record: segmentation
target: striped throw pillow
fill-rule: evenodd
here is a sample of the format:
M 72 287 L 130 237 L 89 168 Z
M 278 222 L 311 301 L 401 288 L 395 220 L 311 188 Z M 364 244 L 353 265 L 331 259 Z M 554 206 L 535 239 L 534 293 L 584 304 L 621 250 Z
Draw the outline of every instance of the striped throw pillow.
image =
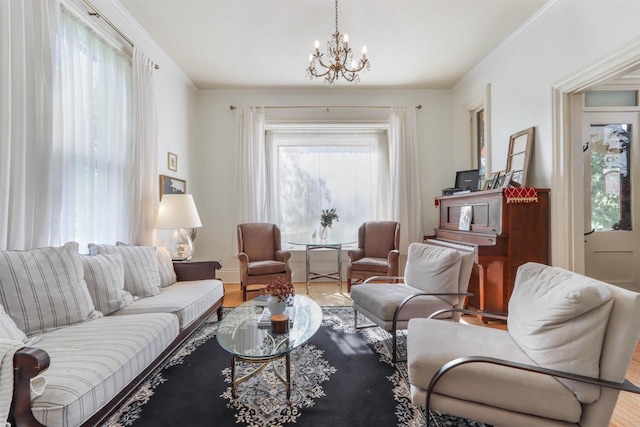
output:
M 124 274 L 125 284 L 124 289 L 134 296 L 142 298 L 157 295 L 160 291 L 160 275 L 158 271 L 155 250 L 153 247 L 122 245 L 98 245 L 90 244 L 89 249 L 90 255 L 113 254 L 121 254 L 124 265 Z
M 18 328 L 13 320 L 6 312 L 2 306 L 0 306 L 0 340 L 7 340 L 16 341 L 24 343 L 26 340 L 26 334 Z
M 96 309 L 107 315 L 128 305 L 133 301 L 133 296 L 124 289 L 124 266 L 121 254 L 104 254 L 106 255 L 84 256 L 81 257 L 84 270 L 85 280 Z
M 77 243 L 71 241 L 60 247 L 50 247 L 21 251 L 0 251 L 0 303 L 19 328 L 29 336 L 65 326 L 100 317 L 100 313 L 96 312 L 86 285 Z
M 171 285 L 177 281 L 177 277 L 173 266 L 173 262 L 171 259 L 168 249 L 164 247 L 155 247 L 156 252 L 158 272 L 159 272 L 161 281 L 160 286 L 163 288 Z M 119 241 L 115 243 L 119 246 L 136 246 Z
M 156 247 L 157 262 L 159 273 L 161 277 L 161 287 L 166 287 L 171 285 L 177 281 L 177 278 L 169 252 L 167 248 L 163 247 Z

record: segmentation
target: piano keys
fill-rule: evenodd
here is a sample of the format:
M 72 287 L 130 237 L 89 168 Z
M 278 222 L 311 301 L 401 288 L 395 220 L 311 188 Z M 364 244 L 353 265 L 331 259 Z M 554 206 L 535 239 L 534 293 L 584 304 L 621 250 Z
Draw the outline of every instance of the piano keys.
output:
M 475 263 L 470 280 L 469 291 L 475 295 L 468 298 L 468 304 L 483 311 L 506 314 L 508 310 L 508 304 L 514 285 L 516 272 L 519 266 L 527 262 L 550 263 L 550 222 L 549 189 L 538 189 L 538 201 L 525 203 L 508 203 L 502 188 L 463 194 L 438 197 L 440 213 L 439 227 L 435 229 L 435 239 L 429 239 L 426 243 L 475 251 Z M 471 226 L 468 231 L 459 229 L 461 211 L 463 206 L 472 206 Z

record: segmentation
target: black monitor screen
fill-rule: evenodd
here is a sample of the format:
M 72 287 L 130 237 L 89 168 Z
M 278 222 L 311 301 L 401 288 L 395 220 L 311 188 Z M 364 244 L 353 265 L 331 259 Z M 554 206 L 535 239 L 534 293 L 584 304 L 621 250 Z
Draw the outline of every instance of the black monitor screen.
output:
M 479 172 L 478 168 L 473 170 L 469 170 L 456 172 L 456 177 L 455 188 L 465 188 L 474 191 L 478 189 L 479 177 Z

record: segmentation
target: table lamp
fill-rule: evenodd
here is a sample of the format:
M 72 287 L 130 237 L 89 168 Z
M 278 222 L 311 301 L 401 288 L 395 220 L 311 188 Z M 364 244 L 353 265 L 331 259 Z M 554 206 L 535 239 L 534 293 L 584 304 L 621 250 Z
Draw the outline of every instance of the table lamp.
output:
M 165 194 L 162 198 L 159 208 L 155 226 L 156 229 L 172 229 L 176 230 L 172 234 L 169 250 L 172 260 L 177 261 L 188 261 L 192 259 L 193 253 L 193 242 L 189 234 L 185 229 L 201 227 L 202 225 L 198 212 L 191 194 Z

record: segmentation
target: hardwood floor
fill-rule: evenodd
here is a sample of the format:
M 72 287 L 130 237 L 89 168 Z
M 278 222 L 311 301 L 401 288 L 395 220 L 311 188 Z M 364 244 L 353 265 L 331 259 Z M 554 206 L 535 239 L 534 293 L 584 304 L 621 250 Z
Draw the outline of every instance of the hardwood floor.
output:
M 631 393 L 620 393 L 617 405 L 610 424 L 611 427 L 629 427 L 640 426 L 640 395 Z M 336 282 L 316 282 L 311 284 L 309 296 L 323 306 L 351 306 L 351 299 L 346 290 L 346 283 L 343 283 L 343 293 L 339 292 L 339 288 Z M 242 295 L 239 284 L 227 283 L 225 287 L 224 307 L 234 307 L 242 303 Z M 627 379 L 640 387 L 640 343 L 639 341 L 632 361 L 627 373 Z M 474 317 L 464 316 L 463 321 L 472 324 L 483 326 L 505 328 L 505 324 L 495 324 L 485 325 Z M 293 283 L 297 294 L 306 295 L 306 288 L 304 283 Z M 249 293 L 249 299 L 256 297 L 260 292 Z

